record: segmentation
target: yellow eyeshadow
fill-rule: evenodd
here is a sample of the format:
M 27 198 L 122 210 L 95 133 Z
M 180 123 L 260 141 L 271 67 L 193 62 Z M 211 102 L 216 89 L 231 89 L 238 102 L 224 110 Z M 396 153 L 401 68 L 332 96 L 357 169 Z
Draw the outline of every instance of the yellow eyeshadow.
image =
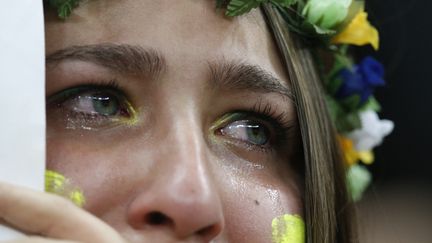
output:
M 242 117 L 242 114 L 238 113 L 230 113 L 222 116 L 221 118 L 214 122 L 214 123 L 210 128 L 211 131 L 213 132 L 217 129 L 222 127 L 225 123 L 226 124 L 231 121 L 234 120 L 239 117 Z
M 45 191 L 62 196 L 71 200 L 75 204 L 82 208 L 85 203 L 85 198 L 83 192 L 78 188 L 72 185 L 72 183 L 63 175 L 57 172 L 50 170 L 45 171 Z
M 129 126 L 133 126 L 139 123 L 137 122 L 139 121 L 137 112 L 134 108 L 132 104 L 126 100 L 124 100 L 124 105 L 126 108 L 130 116 L 131 117 L 114 117 L 110 118 L 112 123 L 123 124 Z
M 231 120 L 234 114 L 227 114 L 225 115 L 219 119 L 211 126 L 211 130 L 214 130 L 218 128 L 224 124 Z
M 294 215 L 287 214 L 277 217 L 272 220 L 272 243 L 305 243 L 305 224 L 303 220 L 299 215 Z
M 125 104 L 126 106 L 129 113 L 130 111 L 130 117 L 128 118 L 122 118 L 121 121 L 129 125 L 130 126 L 136 125 L 138 122 L 138 116 L 136 111 L 131 103 L 125 100 L 124 102 L 127 104 Z

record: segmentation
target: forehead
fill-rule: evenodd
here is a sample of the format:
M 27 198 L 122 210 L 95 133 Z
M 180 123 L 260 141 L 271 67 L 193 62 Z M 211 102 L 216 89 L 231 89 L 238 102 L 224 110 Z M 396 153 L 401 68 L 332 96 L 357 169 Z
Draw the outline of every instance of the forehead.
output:
M 260 11 L 256 10 L 244 16 L 233 18 L 225 17 L 222 10 L 216 10 L 214 1 L 204 0 L 154 0 L 96 0 L 82 3 L 67 21 L 59 21 L 52 10 L 46 14 L 46 40 L 47 54 L 74 45 L 83 45 L 103 43 L 123 43 L 151 47 L 168 57 L 168 62 L 173 61 L 183 62 L 187 61 L 194 62 L 212 61 L 218 59 L 240 60 L 259 65 L 283 80 L 287 80 L 272 39 Z

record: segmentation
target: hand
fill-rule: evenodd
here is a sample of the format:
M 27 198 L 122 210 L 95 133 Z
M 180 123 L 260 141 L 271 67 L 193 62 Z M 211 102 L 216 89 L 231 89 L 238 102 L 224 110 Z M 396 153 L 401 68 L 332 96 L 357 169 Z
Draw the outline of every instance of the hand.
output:
M 25 233 L 30 236 L 26 238 L 11 242 L 17 243 L 32 242 L 44 243 L 55 242 L 72 242 L 95 243 L 125 243 L 126 241 L 115 230 L 99 219 L 87 212 L 76 206 L 71 202 L 61 197 L 54 195 L 29 189 L 11 184 L 0 182 L 0 224 L 3 223 Z

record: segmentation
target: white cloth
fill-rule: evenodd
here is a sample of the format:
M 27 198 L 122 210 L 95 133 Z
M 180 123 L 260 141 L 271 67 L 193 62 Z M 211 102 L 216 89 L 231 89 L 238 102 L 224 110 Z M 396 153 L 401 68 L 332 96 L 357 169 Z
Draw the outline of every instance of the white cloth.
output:
M 33 188 L 39 190 L 43 190 L 44 186 L 45 156 L 45 92 L 44 88 L 45 78 L 44 29 L 43 8 L 41 0 L 15 0 L 11 1 L 1 1 L 0 6 L 0 134 L 0 180 Z M 13 239 L 20 234 L 0 225 L 0 241 Z

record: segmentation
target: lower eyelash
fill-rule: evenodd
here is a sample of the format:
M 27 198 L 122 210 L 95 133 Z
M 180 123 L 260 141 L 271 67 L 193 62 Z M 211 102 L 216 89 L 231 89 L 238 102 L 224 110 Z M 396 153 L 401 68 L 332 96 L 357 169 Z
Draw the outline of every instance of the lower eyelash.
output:
M 67 130 L 68 129 L 76 129 L 81 128 L 86 130 L 90 130 L 95 128 L 96 127 L 102 127 L 100 126 L 106 122 L 106 121 L 110 119 L 110 118 L 104 116 L 98 115 L 94 115 L 81 112 L 68 112 L 66 116 L 66 121 L 65 121 Z
M 240 146 L 244 147 L 244 149 L 251 151 L 258 150 L 258 152 L 266 153 L 270 153 L 274 151 L 275 149 L 273 146 L 269 145 L 258 145 L 249 143 L 244 141 L 233 140 L 228 143 L 238 146 Z

